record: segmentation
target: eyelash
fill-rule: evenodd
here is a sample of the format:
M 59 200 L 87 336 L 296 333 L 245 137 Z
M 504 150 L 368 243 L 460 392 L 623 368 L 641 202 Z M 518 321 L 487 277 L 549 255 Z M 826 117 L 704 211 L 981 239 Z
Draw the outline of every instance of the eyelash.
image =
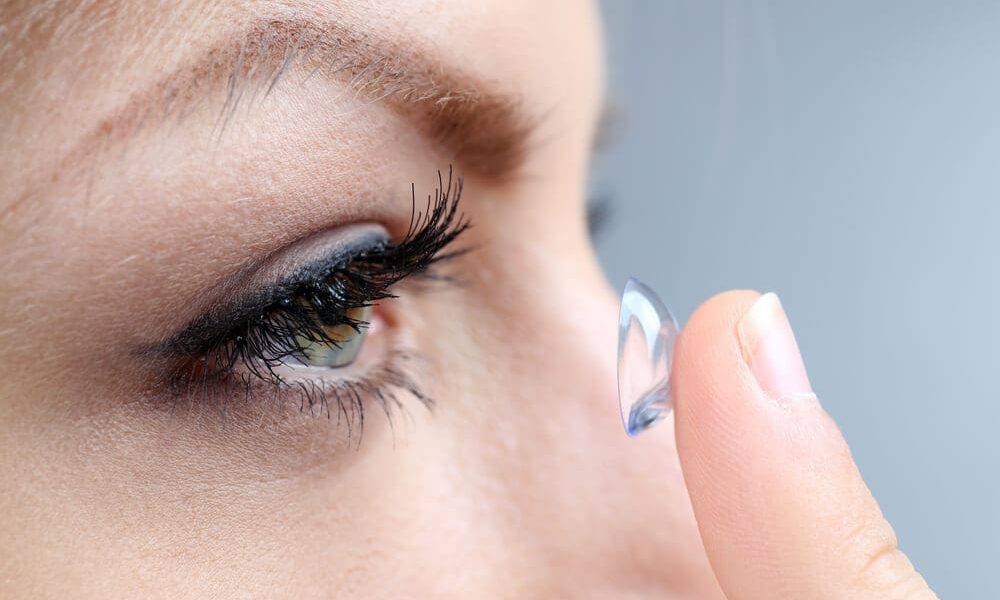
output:
M 190 359 L 175 380 L 186 388 L 203 387 L 208 378 L 217 383 L 238 383 L 249 394 L 256 383 L 266 383 L 277 389 L 293 389 L 301 394 L 301 409 L 318 407 L 330 417 L 332 400 L 339 420 L 344 417 L 350 429 L 352 421 L 364 426 L 364 397 L 373 397 L 391 420 L 390 409 L 400 405 L 394 390 L 406 390 L 428 407 L 432 400 L 420 391 L 406 372 L 390 364 L 381 365 L 367 378 L 332 380 L 287 380 L 277 371 L 287 358 L 303 356 L 306 350 L 301 340 L 331 344 L 339 349 L 340 343 L 329 335 L 328 328 L 346 324 L 359 333 L 370 323 L 348 317 L 348 310 L 372 306 L 379 301 L 397 297 L 390 289 L 406 277 L 415 276 L 449 280 L 431 270 L 435 265 L 464 253 L 467 249 L 448 250 L 471 223 L 458 210 L 464 180 L 457 176 L 454 187 L 450 168 L 447 179 L 439 172 L 439 183 L 433 199 L 429 197 L 425 211 L 417 211 L 415 189 L 410 224 L 402 241 L 381 243 L 345 259 L 307 280 L 287 286 L 262 309 L 243 312 L 209 342 L 184 349 Z M 396 350 L 387 359 L 397 362 L 412 358 L 412 354 Z

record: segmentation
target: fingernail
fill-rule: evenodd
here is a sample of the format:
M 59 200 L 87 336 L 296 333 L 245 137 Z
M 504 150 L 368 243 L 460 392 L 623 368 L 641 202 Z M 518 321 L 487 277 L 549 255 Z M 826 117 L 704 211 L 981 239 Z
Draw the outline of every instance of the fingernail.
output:
M 738 335 L 743 357 L 757 380 L 766 393 L 772 397 L 778 399 L 794 395 L 812 393 L 812 388 L 793 332 L 777 294 L 767 293 L 760 297 L 743 316 L 738 323 Z

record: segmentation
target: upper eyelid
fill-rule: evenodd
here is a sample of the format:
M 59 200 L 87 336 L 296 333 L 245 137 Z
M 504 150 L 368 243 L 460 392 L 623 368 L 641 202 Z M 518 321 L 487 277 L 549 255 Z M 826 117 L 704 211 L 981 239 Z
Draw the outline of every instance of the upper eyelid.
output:
M 437 259 L 448 258 L 462 252 L 440 253 L 469 226 L 469 222 L 457 211 L 463 188 L 463 177 L 454 175 L 453 169 L 449 166 L 447 178 L 438 170 L 438 185 L 433 197 L 428 194 L 426 209 L 418 211 L 415 188 L 411 183 L 412 210 L 409 227 L 402 241 L 393 244 L 387 235 L 363 235 L 349 243 L 342 244 L 333 252 L 316 261 L 302 265 L 262 291 L 241 293 L 236 301 L 210 311 L 155 348 L 155 354 L 190 356 L 224 343 L 235 327 L 244 324 L 252 327 L 251 319 L 257 315 L 264 316 L 269 310 L 278 308 L 278 302 L 285 298 L 291 298 L 305 291 L 309 284 L 319 282 L 335 271 L 366 255 L 370 258 L 379 254 L 399 260 L 393 251 L 401 251 L 409 245 L 415 245 L 411 253 L 427 259 L 424 265 L 397 265 L 396 281 L 412 273 L 425 268 Z
M 189 324 L 180 332 L 161 344 L 161 349 L 174 354 L 190 354 L 216 342 L 229 333 L 234 323 L 240 323 L 278 306 L 283 299 L 293 297 L 304 291 L 309 284 L 319 281 L 337 269 L 346 266 L 354 258 L 363 253 L 388 245 L 388 239 L 383 236 L 370 236 L 339 247 L 331 254 L 306 265 L 266 288 L 246 295 L 230 303 L 217 308 Z

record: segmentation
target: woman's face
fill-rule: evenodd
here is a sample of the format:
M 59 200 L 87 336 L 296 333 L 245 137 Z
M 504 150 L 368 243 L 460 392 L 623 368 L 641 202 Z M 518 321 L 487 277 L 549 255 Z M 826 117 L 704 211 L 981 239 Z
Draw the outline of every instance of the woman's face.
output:
M 702 596 L 715 586 L 698 541 L 668 428 L 631 442 L 618 423 L 614 365 L 616 302 L 593 256 L 583 208 L 589 155 L 602 100 L 601 50 L 595 6 L 579 1 L 191 2 L 13 2 L 0 7 L 0 121 L 4 172 L 0 200 L 0 579 L 13 596 L 94 597 L 563 597 Z M 449 209 L 464 178 L 458 209 L 472 225 L 462 233 L 460 215 L 411 220 L 453 171 Z

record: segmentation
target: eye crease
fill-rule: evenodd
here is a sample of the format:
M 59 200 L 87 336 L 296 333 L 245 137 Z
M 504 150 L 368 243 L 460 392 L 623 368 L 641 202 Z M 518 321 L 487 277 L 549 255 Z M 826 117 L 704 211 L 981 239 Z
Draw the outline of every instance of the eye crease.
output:
M 386 409 L 399 404 L 389 387 L 404 388 L 426 404 L 430 401 L 394 361 L 405 360 L 409 353 L 395 349 L 386 352 L 385 361 L 363 374 L 346 374 L 364 350 L 378 303 L 396 298 L 394 286 L 410 276 L 438 278 L 433 267 L 464 252 L 451 246 L 470 225 L 458 209 L 462 188 L 462 177 L 453 178 L 450 169 L 446 178 L 439 172 L 438 188 L 423 210 L 417 210 L 415 196 L 409 227 L 400 241 L 392 242 L 382 230 L 361 232 L 309 263 L 279 276 L 277 283 L 237 295 L 237 299 L 198 318 L 162 346 L 162 351 L 174 361 L 169 387 L 176 396 L 215 387 L 224 396 L 233 392 L 233 384 L 244 389 L 248 398 L 269 387 L 271 393 L 296 395 L 304 407 L 324 406 L 328 415 L 351 416 L 363 421 L 363 395 L 372 396 Z

